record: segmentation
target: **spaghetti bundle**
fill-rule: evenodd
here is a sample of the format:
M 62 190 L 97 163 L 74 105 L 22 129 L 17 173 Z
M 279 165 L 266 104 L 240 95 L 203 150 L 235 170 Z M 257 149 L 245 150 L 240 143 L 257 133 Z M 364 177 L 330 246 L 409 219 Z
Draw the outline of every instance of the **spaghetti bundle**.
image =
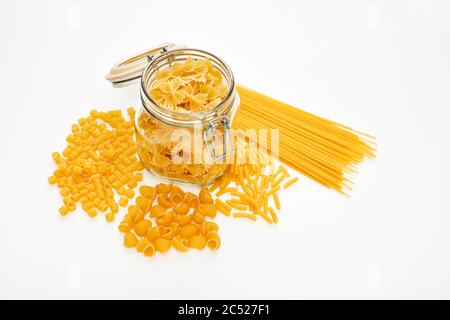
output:
M 356 173 L 356 164 L 367 158 L 374 158 L 374 137 L 357 131 L 349 127 L 323 118 L 304 111 L 242 86 L 237 86 L 238 91 L 241 101 L 233 126 L 239 129 L 279 129 L 279 157 L 280 161 L 319 183 L 344 194 L 346 190 L 351 190 L 351 183 L 346 174 Z M 267 147 L 270 152 L 271 136 L 267 134 Z

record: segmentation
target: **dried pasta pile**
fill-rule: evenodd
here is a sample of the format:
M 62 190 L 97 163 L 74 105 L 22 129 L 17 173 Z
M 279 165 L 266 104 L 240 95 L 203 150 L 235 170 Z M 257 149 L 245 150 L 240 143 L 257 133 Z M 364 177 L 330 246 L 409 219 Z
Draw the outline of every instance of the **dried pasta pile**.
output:
M 273 160 L 253 144 L 245 143 L 238 139 L 236 143 L 235 162 L 223 177 L 209 188 L 201 188 L 198 195 L 184 191 L 174 184 L 159 184 L 153 187 L 144 185 L 139 186 L 139 194 L 135 198 L 135 190 L 143 179 L 143 163 L 137 158 L 137 148 L 134 138 L 133 118 L 136 114 L 132 107 L 127 110 L 130 119 L 125 119 L 120 110 L 105 112 L 91 111 L 89 116 L 81 119 L 71 127 L 72 132 L 67 138 L 67 146 L 62 153 L 55 152 L 51 155 L 58 167 L 47 180 L 52 185 L 57 185 L 63 198 L 63 206 L 58 210 L 62 216 L 76 210 L 78 202 L 91 217 L 95 217 L 100 212 L 105 213 L 106 220 L 110 222 L 114 220 L 120 206 L 127 207 L 127 211 L 119 225 L 119 229 L 124 235 L 124 247 L 132 248 L 146 256 L 152 256 L 157 252 L 164 253 L 172 247 L 179 251 L 183 252 L 193 249 L 201 250 L 207 247 L 213 250 L 220 248 L 221 240 L 218 234 L 218 225 L 212 221 L 219 211 L 227 216 L 256 220 L 258 216 L 270 223 L 278 223 L 277 211 L 280 207 L 278 192 L 295 182 L 297 178 L 284 182 L 290 175 L 283 166 L 276 167 Z M 248 156 L 257 162 L 242 163 L 242 158 Z
M 153 82 L 149 91 L 150 95 L 158 105 L 179 111 L 199 112 L 212 109 L 218 105 L 223 99 L 227 93 L 228 88 L 223 84 L 222 73 L 217 69 L 213 65 L 209 59 L 199 60 L 189 58 L 181 63 L 176 63 L 166 69 L 159 70 L 156 75 L 156 80 Z
M 76 209 L 78 203 L 81 203 L 81 208 L 93 218 L 100 212 L 106 213 L 106 221 L 112 221 L 119 210 L 119 205 L 126 206 L 129 199 L 134 197 L 134 190 L 143 178 L 141 171 L 145 168 L 143 163 L 138 159 L 134 139 L 134 128 L 133 121 L 135 113 L 134 108 L 128 109 L 129 120 L 125 119 L 119 109 L 107 112 L 99 112 L 93 109 L 87 118 L 81 118 L 78 123 L 71 126 L 72 132 L 66 139 L 68 144 L 62 153 L 55 152 L 51 155 L 58 167 L 48 179 L 49 184 L 56 184 L 60 189 L 60 193 L 63 198 L 63 205 L 59 208 L 60 215 L 65 215 Z M 122 197 L 116 203 L 114 191 Z
M 191 148 L 193 140 L 185 139 L 173 140 L 173 133 L 177 128 L 158 121 L 144 111 L 138 118 L 138 125 L 137 140 L 139 156 L 148 169 L 159 175 L 181 181 L 188 181 L 193 183 L 204 184 L 215 180 L 224 174 L 229 165 L 222 163 L 211 162 L 205 146 L 201 148 Z M 185 62 L 175 63 L 166 69 L 159 70 L 149 90 L 149 94 L 159 106 L 180 112 L 199 112 L 213 109 L 222 101 L 227 93 L 228 88 L 224 85 L 221 72 L 215 68 L 209 59 L 199 60 L 188 58 Z M 181 154 L 180 163 L 174 163 L 173 155 Z M 194 135 L 194 129 L 186 129 L 193 139 Z M 220 140 L 215 146 L 220 150 L 222 146 Z M 223 132 L 222 127 L 217 130 Z
M 140 196 L 136 197 L 135 205 L 128 206 L 128 212 L 119 226 L 119 230 L 124 233 L 124 246 L 128 248 L 136 248 L 137 252 L 142 253 L 146 256 L 151 256 L 158 252 L 166 252 L 173 246 L 177 251 L 185 252 L 192 248 L 203 250 L 206 246 L 213 250 L 219 249 L 221 239 L 217 233 L 219 227 L 216 223 L 206 220 L 215 218 L 217 211 L 214 201 L 207 188 L 201 189 L 198 196 L 184 191 L 175 185 L 165 184 L 159 184 L 155 187 L 145 186 L 140 186 Z
M 279 157 L 281 161 L 304 175 L 329 188 L 336 190 L 341 193 L 345 194 L 346 190 L 351 190 L 351 182 L 346 175 L 357 172 L 355 166 L 366 158 L 374 158 L 374 137 L 354 130 L 347 126 L 314 115 L 242 86 L 238 86 L 237 89 L 241 99 L 241 103 L 232 127 L 244 129 L 280 129 L 279 150 Z M 270 136 L 267 145 L 271 146 Z
M 167 177 L 180 181 L 188 181 L 193 183 L 204 184 L 216 179 L 224 174 L 228 168 L 228 164 L 211 162 L 204 146 L 201 148 L 189 148 L 184 145 L 191 142 L 181 138 L 174 141 L 173 138 L 174 127 L 167 125 L 156 120 L 146 113 L 142 113 L 138 118 L 138 122 L 140 129 L 136 135 L 139 156 L 146 168 L 160 176 Z M 182 154 L 183 163 L 174 163 L 173 158 L 174 154 Z M 192 128 L 189 132 L 192 138 L 194 133 Z M 203 159 L 199 163 L 195 163 L 195 159 Z M 220 149 L 220 143 L 216 144 Z
M 279 222 L 276 212 L 281 209 L 278 193 L 283 186 L 284 190 L 299 180 L 297 176 L 288 181 L 284 181 L 291 176 L 283 165 L 276 167 L 272 158 L 255 144 L 246 142 L 242 139 L 237 138 L 233 164 L 223 177 L 210 187 L 210 192 L 215 192 L 217 209 L 224 214 L 229 216 L 231 213 L 236 218 L 247 218 L 255 221 L 259 215 L 270 224 Z

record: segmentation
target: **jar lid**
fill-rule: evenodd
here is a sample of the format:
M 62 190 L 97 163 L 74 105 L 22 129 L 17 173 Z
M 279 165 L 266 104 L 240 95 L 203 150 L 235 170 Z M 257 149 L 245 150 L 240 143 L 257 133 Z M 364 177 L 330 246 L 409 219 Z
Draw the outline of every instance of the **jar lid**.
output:
M 185 48 L 185 46 L 171 43 L 166 43 L 153 47 L 141 53 L 134 55 L 131 57 L 117 63 L 112 67 L 109 73 L 105 78 L 112 83 L 114 87 L 121 87 L 126 86 L 139 81 L 144 70 L 152 59 L 161 54 L 169 51 L 178 49 Z

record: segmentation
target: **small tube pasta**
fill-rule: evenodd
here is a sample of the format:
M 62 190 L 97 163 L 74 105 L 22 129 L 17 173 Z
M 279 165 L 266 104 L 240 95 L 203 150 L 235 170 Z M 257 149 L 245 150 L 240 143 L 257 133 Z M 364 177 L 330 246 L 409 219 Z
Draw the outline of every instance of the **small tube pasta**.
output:
M 286 177 L 289 177 L 290 175 L 286 168 L 285 167 L 281 165 L 280 168 L 280 169 Z
M 59 212 L 61 216 L 64 216 L 68 214 L 69 213 L 69 209 L 65 206 L 63 206 L 59 208 Z
M 277 209 L 278 210 L 282 209 L 281 208 L 280 202 L 277 192 L 275 192 L 272 194 L 274 201 L 275 205 Z
M 285 178 L 284 174 L 281 174 L 280 177 L 279 177 L 274 181 L 273 182 L 271 185 L 272 188 L 274 188 L 280 185 L 281 183 Z
M 298 177 L 295 177 L 285 183 L 283 186 L 284 189 L 288 188 L 290 186 L 296 182 L 298 181 Z
M 233 187 L 227 187 L 229 188 L 225 188 L 216 193 L 216 196 L 220 196 L 226 193 L 231 192 L 236 192 L 238 191 L 237 188 Z
M 271 218 L 264 212 L 263 212 L 260 210 L 259 209 L 257 213 L 267 222 L 267 223 L 272 224 L 273 222 Z
M 112 213 L 109 213 L 105 215 L 105 219 L 107 222 L 111 222 L 115 220 L 115 214 L 111 212 Z
M 278 219 L 277 215 L 272 207 L 269 207 L 269 212 L 271 216 L 274 223 L 278 223 Z
M 233 217 L 236 218 L 244 218 L 249 219 L 255 221 L 256 221 L 256 216 L 245 212 L 235 212 L 237 213 L 233 213 Z
M 121 197 L 119 200 L 119 206 L 124 207 L 126 207 L 128 203 L 128 198 L 124 197 Z
M 238 210 L 247 210 L 248 205 L 247 204 L 243 204 L 236 202 L 232 200 L 226 200 L 226 203 L 231 207 Z
M 278 191 L 279 191 L 280 187 L 279 186 L 275 186 L 277 187 L 274 187 L 267 192 L 266 195 L 268 197 L 272 195 L 274 193 Z

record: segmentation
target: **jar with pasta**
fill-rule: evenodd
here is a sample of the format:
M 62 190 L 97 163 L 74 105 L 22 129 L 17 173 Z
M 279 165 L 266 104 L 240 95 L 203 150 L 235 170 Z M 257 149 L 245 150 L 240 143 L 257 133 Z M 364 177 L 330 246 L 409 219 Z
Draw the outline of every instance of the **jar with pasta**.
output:
M 135 124 L 138 153 L 142 161 L 148 170 L 157 175 L 172 180 L 201 185 L 212 183 L 225 174 L 233 155 L 233 139 L 230 128 L 240 100 L 236 91 L 232 72 L 225 62 L 215 55 L 201 50 L 181 48 L 169 44 L 148 51 L 117 65 L 108 77 L 117 87 L 140 77 L 140 87 L 141 107 L 136 116 Z M 134 78 L 131 73 L 134 64 Z

